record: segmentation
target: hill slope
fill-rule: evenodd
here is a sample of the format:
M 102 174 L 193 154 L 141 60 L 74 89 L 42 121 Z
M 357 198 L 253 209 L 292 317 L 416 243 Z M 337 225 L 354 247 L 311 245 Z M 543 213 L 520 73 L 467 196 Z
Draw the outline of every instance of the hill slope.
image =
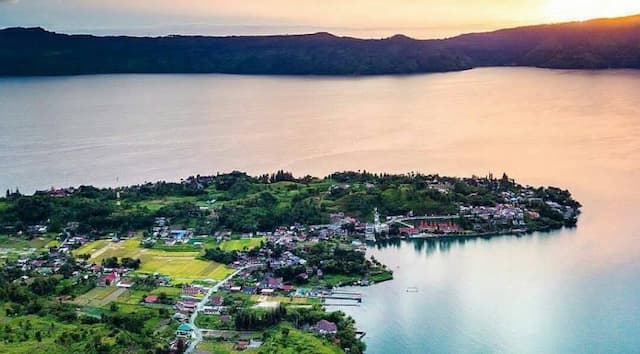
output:
M 640 15 L 622 18 L 516 28 L 485 33 L 469 34 L 442 40 L 416 40 L 400 35 L 378 41 L 334 36 L 327 33 L 286 36 L 211 37 L 195 36 L 141 37 L 101 37 L 86 35 L 71 35 L 52 33 L 40 28 L 12 28 L 0 30 L 0 75 L 49 75 L 115 73 L 208 73 L 316 75 L 361 75 L 442 72 L 468 69 L 481 66 L 532 66 L 552 68 L 640 68 Z

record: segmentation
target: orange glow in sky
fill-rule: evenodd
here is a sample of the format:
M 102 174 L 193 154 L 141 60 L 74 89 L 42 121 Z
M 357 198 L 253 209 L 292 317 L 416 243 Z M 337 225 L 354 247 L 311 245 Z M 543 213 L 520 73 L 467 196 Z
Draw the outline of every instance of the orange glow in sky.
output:
M 390 35 L 402 33 L 422 38 L 456 35 L 464 32 L 488 30 L 526 25 L 640 14 L 640 0 L 393 0 L 178 0 L 72 0 L 56 1 L 0 0 L 0 27 L 13 26 L 40 26 L 74 32 L 80 30 L 101 29 L 109 34 L 120 29 L 143 28 L 166 27 L 168 32 L 190 24 L 210 26 L 243 26 L 300 27 L 302 32 L 310 28 L 349 35 L 361 30 L 369 31 L 374 35 Z
M 247 0 L 239 1 L 217 0 L 182 0 L 178 2 L 170 0 L 138 0 L 124 5 L 142 10 L 147 9 L 203 15 L 207 14 L 240 17 L 257 21 L 268 19 L 307 25 L 351 26 L 360 27 L 417 27 L 434 25 L 495 24 L 499 27 L 504 23 L 541 23 L 628 15 L 640 13 L 640 0 L 398 0 L 394 1 L 382 0 Z
M 544 18 L 552 22 L 576 20 L 586 20 L 598 17 L 616 17 L 640 13 L 640 0 L 611 0 L 607 1 L 599 0 L 550 0 L 544 5 L 543 12 Z

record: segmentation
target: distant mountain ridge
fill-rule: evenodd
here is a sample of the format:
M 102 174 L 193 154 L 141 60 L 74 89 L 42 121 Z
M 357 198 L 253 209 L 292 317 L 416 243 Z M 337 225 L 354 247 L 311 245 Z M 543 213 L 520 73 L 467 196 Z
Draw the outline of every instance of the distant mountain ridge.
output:
M 203 36 L 133 37 L 56 34 L 40 28 L 8 28 L 0 31 L 0 76 L 123 73 L 219 73 L 285 75 L 365 75 L 422 73 L 455 71 L 487 66 L 524 66 L 571 69 L 640 68 L 640 15 L 620 18 L 514 28 L 482 33 L 474 33 L 441 40 L 417 40 L 401 35 L 379 40 L 335 36 L 329 33 L 297 35 L 207 37 Z

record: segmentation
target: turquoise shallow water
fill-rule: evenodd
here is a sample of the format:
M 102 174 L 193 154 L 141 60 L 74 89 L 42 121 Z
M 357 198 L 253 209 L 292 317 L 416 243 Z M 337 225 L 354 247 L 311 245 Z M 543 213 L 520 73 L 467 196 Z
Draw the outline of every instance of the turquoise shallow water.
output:
M 636 353 L 640 352 L 640 221 L 638 217 L 640 169 L 640 72 L 630 71 L 555 71 L 519 68 L 486 69 L 447 74 L 365 78 L 269 77 L 211 75 L 118 75 L 41 78 L 0 78 L 0 187 L 28 191 L 56 186 L 84 184 L 110 185 L 127 184 L 238 169 L 256 174 L 282 169 L 318 175 L 344 169 L 395 172 L 417 171 L 453 175 L 506 173 L 523 183 L 568 187 L 584 205 L 577 229 L 519 237 L 502 237 L 489 240 L 400 242 L 372 248 L 368 251 L 395 270 L 395 280 L 361 290 L 365 296 L 362 307 L 345 308 L 367 333 L 368 353 Z M 409 286 L 418 287 L 419 293 L 406 293 Z

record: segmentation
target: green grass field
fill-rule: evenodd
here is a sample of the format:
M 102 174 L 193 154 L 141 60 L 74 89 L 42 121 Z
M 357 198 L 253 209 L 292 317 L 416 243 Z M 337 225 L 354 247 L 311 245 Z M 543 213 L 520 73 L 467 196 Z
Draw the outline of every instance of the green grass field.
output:
M 111 302 L 116 300 L 128 290 L 123 289 L 119 289 L 114 286 L 108 287 L 97 287 L 82 295 L 77 297 L 73 302 L 79 305 L 93 307 L 102 307 Z
M 115 257 L 120 259 L 125 257 L 141 259 L 141 266 L 138 272 L 149 274 L 157 273 L 170 276 L 174 282 L 189 282 L 195 280 L 202 280 L 209 279 L 220 280 L 231 274 L 234 270 L 218 263 L 198 259 L 200 252 L 170 252 L 162 250 L 140 248 L 140 239 L 131 239 L 120 242 L 112 242 L 104 240 L 95 241 L 87 244 L 75 251 L 74 254 L 90 253 L 92 262 L 101 262 L 104 258 Z
M 31 248 L 41 249 L 52 243 L 57 241 L 48 236 L 46 237 L 36 237 L 30 240 L 4 235 L 0 235 L 0 248 L 28 249 Z
M 260 246 L 261 242 L 266 240 L 263 236 L 259 238 L 255 238 L 235 239 L 222 241 L 221 243 L 217 244 L 222 250 L 227 251 L 240 251 L 245 249 L 249 250 Z
M 241 353 L 250 354 L 255 354 L 259 352 L 259 349 L 247 349 L 242 351 L 238 351 L 234 350 L 234 343 L 226 342 L 204 341 L 199 344 L 197 348 L 197 352 L 201 353 L 220 354 Z
M 326 339 L 320 338 L 309 332 L 305 332 L 298 330 L 287 324 L 282 324 L 270 331 L 269 339 L 264 343 L 260 349 L 261 353 L 295 354 L 302 353 L 327 354 L 333 354 L 344 353 L 340 348 Z M 289 330 L 286 336 L 281 332 L 284 327 Z
M 291 304 L 298 305 L 310 305 L 320 303 L 319 299 L 299 297 L 276 296 L 272 296 L 252 295 L 251 297 L 251 301 L 258 303 L 262 301 L 275 302 L 279 302 L 283 305 L 287 305 Z
M 178 287 L 158 287 L 150 292 L 150 294 L 157 295 L 161 293 L 165 293 L 168 296 L 178 296 L 182 294 L 182 288 Z
M 320 284 L 327 285 L 332 287 L 351 283 L 357 281 L 362 278 L 358 276 L 352 276 L 337 274 L 325 274 L 319 281 Z
M 133 205 L 145 208 L 147 208 L 152 211 L 156 211 L 160 209 L 165 206 L 169 205 L 173 203 L 184 202 L 196 202 L 196 197 L 192 197 L 186 196 L 182 197 L 176 196 L 169 196 L 164 198 L 160 199 L 145 200 L 137 202 L 132 203 Z
M 147 293 L 146 291 L 138 290 L 133 290 L 129 289 L 120 296 L 119 296 L 117 301 L 120 303 L 135 305 L 141 303 Z
M 77 328 L 77 325 L 58 322 L 52 319 L 31 315 L 16 317 L 4 317 L 4 309 L 2 309 L 2 315 L 0 315 L 0 321 L 5 329 L 7 325 L 12 329 L 10 333 L 3 333 L 0 342 L 0 353 L 12 354 L 37 353 L 60 354 L 69 353 L 69 348 L 64 348 L 54 342 L 56 337 L 66 330 L 73 330 Z M 38 342 L 35 336 L 35 332 L 40 332 L 42 336 L 42 340 Z M 24 328 L 27 321 L 29 324 L 29 329 Z

